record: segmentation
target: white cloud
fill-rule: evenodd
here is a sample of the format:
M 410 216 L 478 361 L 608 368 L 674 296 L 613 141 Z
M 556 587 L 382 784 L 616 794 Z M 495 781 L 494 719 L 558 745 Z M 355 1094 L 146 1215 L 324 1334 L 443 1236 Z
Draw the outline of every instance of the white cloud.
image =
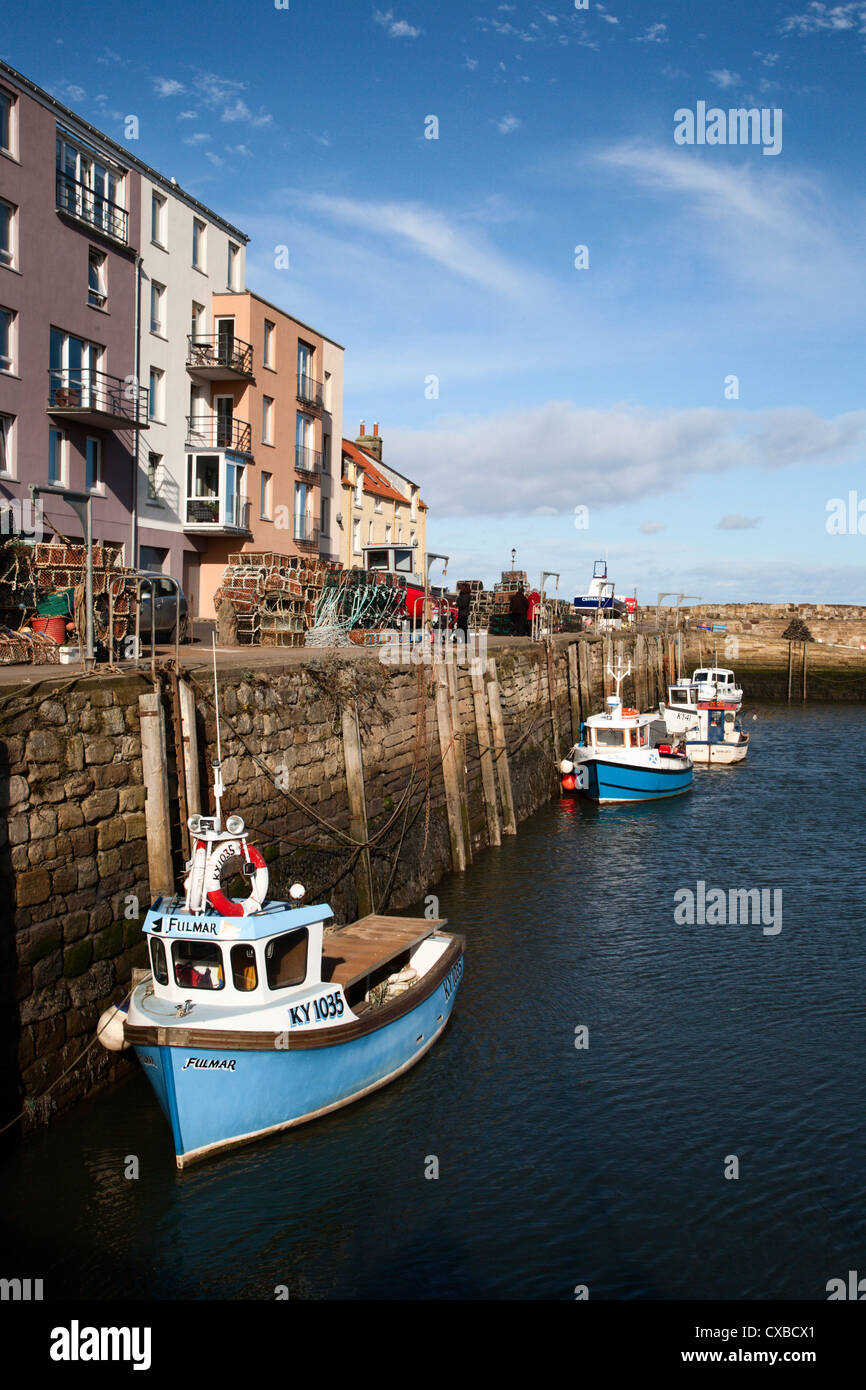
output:
M 652 535 L 664 531 L 667 527 L 662 523 L 645 521 L 640 525 L 640 533 L 647 535 Z
M 188 137 L 184 137 L 183 143 L 192 146 L 198 145 L 209 141 L 211 138 L 209 134 L 202 132 L 198 132 Z
M 223 162 L 222 158 L 211 151 L 204 151 L 205 158 L 210 161 L 213 165 L 218 167 L 222 166 Z
M 751 529 L 757 526 L 761 519 L 759 518 L 750 518 L 740 514 L 726 514 L 718 523 L 718 529 L 725 530 L 742 530 Z
M 387 12 L 377 10 L 373 12 L 374 22 L 385 29 L 390 37 L 397 38 L 417 38 L 423 31 L 404 20 L 394 20 L 394 13 L 392 9 Z
M 197 119 L 198 113 L 193 110 L 184 110 L 179 113 L 177 119 L 180 120 L 192 120 Z
M 790 16 L 782 22 L 782 32 L 806 35 L 822 31 L 833 32 L 841 32 L 855 30 L 861 35 L 866 34 L 866 3 L 860 0 L 853 3 L 843 3 L 831 7 L 821 3 L 810 3 L 805 12 Z
M 407 203 L 368 203 L 324 194 L 298 195 L 310 210 L 369 232 L 378 237 L 389 237 L 448 270 L 452 274 L 512 299 L 526 298 L 532 291 L 538 292 L 538 284 L 529 274 L 514 266 L 498 253 L 481 237 L 470 237 L 441 214 L 423 205 Z
M 724 68 L 723 69 L 711 71 L 707 74 L 716 85 L 723 89 L 725 89 L 739 85 L 741 81 L 739 74 Z
M 663 23 L 654 23 L 647 28 L 644 35 L 636 37 L 634 41 L 638 42 L 659 43 L 663 43 L 667 42 L 667 26 Z
M 470 71 L 474 71 L 478 69 L 479 64 L 477 59 L 466 57 L 465 62 L 465 67 Z
M 181 94 L 186 90 L 185 85 L 176 80 L 159 77 L 153 79 L 153 83 L 157 96 L 165 98 Z
M 508 114 L 502 117 L 497 123 L 498 132 L 504 135 L 509 134 L 522 127 L 522 121 L 513 115 Z
M 622 407 L 605 410 L 577 407 L 568 401 L 553 401 L 541 406 L 505 412 L 486 418 L 459 418 L 430 429 L 389 429 L 389 457 L 396 468 L 426 479 L 424 499 L 442 515 L 485 515 L 530 514 L 539 504 L 539 495 L 560 514 L 572 514 L 575 504 L 610 505 L 686 490 L 696 477 L 739 469 L 779 469 L 800 465 L 858 464 L 866 442 L 866 410 L 827 420 L 804 408 L 790 407 L 760 412 L 735 412 L 711 408 L 661 412 Z M 546 441 L 544 451 L 538 451 L 538 439 Z
M 261 112 L 255 116 L 242 98 L 237 97 L 232 104 L 224 108 L 220 118 L 225 122 L 245 121 L 255 127 L 260 127 L 271 123 L 273 118 L 270 114 Z

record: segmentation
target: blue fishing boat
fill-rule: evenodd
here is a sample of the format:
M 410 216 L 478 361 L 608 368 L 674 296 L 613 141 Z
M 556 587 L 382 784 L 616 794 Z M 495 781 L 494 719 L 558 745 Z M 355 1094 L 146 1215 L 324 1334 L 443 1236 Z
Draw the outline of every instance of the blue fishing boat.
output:
M 588 592 L 574 597 L 573 604 L 576 614 L 586 617 L 594 617 L 600 615 L 607 619 L 620 619 L 627 613 L 627 606 L 624 601 L 615 597 L 613 581 L 608 580 L 606 559 L 594 561 L 593 575 Z
M 655 800 L 681 794 L 691 789 L 694 767 L 683 746 L 666 733 L 656 714 L 641 714 L 638 710 L 624 707 L 620 697 L 621 682 L 631 671 L 631 665 L 625 672 L 610 672 L 616 683 L 616 694 L 607 698 L 605 712 L 589 717 L 582 726 L 581 740 L 560 763 L 563 792 L 579 792 L 601 804 Z
M 268 869 L 239 816 L 229 816 L 223 829 L 220 808 L 222 789 L 219 752 L 214 764 L 215 815 L 189 818 L 193 848 L 182 895 L 156 898 L 142 926 L 148 945 L 150 972 L 133 991 L 126 1009 L 110 1008 L 99 1021 L 99 1039 L 110 1049 L 133 1047 L 169 1122 L 179 1169 L 214 1153 L 322 1116 L 387 1084 L 418 1062 L 440 1037 L 449 1020 L 463 972 L 464 938 L 444 931 L 445 919 L 403 918 L 374 915 L 325 933 L 333 914 L 328 904 L 304 906 L 305 888 L 295 883 L 287 901 L 268 901 Z M 224 891 L 222 879 L 239 868 L 251 880 L 250 896 L 232 899 Z

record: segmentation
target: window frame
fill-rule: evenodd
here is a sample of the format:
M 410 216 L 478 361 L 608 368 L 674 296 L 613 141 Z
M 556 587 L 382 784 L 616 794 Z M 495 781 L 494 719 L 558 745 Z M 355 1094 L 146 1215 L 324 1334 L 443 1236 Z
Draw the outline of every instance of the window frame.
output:
M 148 412 L 148 419 L 156 423 L 165 423 L 164 402 L 164 394 L 165 370 L 152 365 L 149 369 Z M 160 413 L 154 413 L 158 409 Z
M 7 479 L 13 479 L 17 476 L 15 467 L 16 457 L 16 427 L 17 417 L 6 410 L 0 412 L 0 439 L 3 443 L 6 462 L 6 466 L 2 467 L 2 455 L 0 455 L 0 478 Z M 9 422 L 5 427 L 3 422 Z
M 310 935 L 309 928 L 305 926 L 292 928 L 270 939 L 265 946 L 263 953 L 264 959 L 264 978 L 269 992 L 273 993 L 292 988 L 297 988 L 305 983 L 309 974 L 310 966 Z M 280 942 L 292 937 L 301 937 L 305 938 L 304 969 L 303 975 L 299 978 L 295 978 L 275 984 L 273 981 L 271 964 L 272 958 L 268 953 Z
M 152 189 L 151 204 L 151 243 L 162 249 L 166 249 L 167 236 L 166 231 L 168 198 L 156 189 Z
M 273 474 L 263 469 L 260 475 L 260 520 L 269 521 L 273 520 L 272 494 Z
M 239 264 L 240 248 L 230 240 L 227 243 L 227 262 L 226 266 L 227 276 L 227 289 L 234 292 L 237 288 L 236 282 L 237 278 L 236 270 Z
M 274 446 L 274 398 L 262 394 L 262 444 Z
M 148 455 L 146 475 L 146 506 L 164 508 L 165 503 L 158 490 L 159 471 L 163 463 L 163 455 L 158 454 L 154 451 L 149 451 Z
M 165 321 L 166 287 L 162 283 L 152 279 L 150 283 L 151 287 L 150 302 L 150 332 L 156 336 L 163 338 L 167 336 L 165 332 Z M 154 295 L 157 300 L 157 305 L 160 315 L 159 319 L 154 319 Z
M 276 337 L 276 323 L 265 318 L 263 330 L 263 349 L 262 366 L 271 370 L 275 370 L 275 354 L 274 350 Z
M 49 483 L 55 486 L 68 487 L 68 436 L 65 430 L 52 425 L 49 429 L 49 444 L 48 475 Z M 57 476 L 52 477 L 52 467 L 51 450 L 54 437 L 59 441 L 58 453 L 59 459 L 59 470 Z
M 85 439 L 85 491 L 95 495 L 101 495 L 104 491 L 104 462 L 103 441 L 95 436 L 88 435 Z M 95 445 L 96 466 L 95 473 L 95 480 L 92 484 L 87 480 L 90 467 L 90 445 Z
M 108 260 L 107 254 L 96 247 L 90 246 L 88 252 L 88 306 L 102 310 L 106 308 L 108 296 L 107 274 Z M 90 284 L 91 269 L 96 265 L 98 280 L 101 288 L 95 291 Z
M 17 157 L 16 151 L 17 145 L 17 115 L 18 101 L 17 94 L 2 86 L 0 90 L 0 98 L 6 98 L 8 102 L 7 115 L 7 123 L 8 144 L 2 143 L 2 136 L 0 136 L 0 153 L 14 159 Z
M 9 232 L 7 249 L 5 252 L 0 246 L 0 266 L 14 271 L 18 270 L 18 218 L 19 210 L 18 205 L 10 202 L 5 198 L 0 198 L 0 205 L 8 209 L 9 213 L 8 226 Z
M 193 269 L 206 273 L 207 259 L 207 223 L 193 215 L 192 224 L 192 253 L 191 264 Z
M 0 356 L 0 372 L 12 376 L 16 376 L 17 350 L 17 311 L 5 305 L 0 305 L 0 315 L 8 315 L 7 324 L 8 335 L 7 340 L 7 352 Z M 4 361 L 9 364 L 3 366 Z

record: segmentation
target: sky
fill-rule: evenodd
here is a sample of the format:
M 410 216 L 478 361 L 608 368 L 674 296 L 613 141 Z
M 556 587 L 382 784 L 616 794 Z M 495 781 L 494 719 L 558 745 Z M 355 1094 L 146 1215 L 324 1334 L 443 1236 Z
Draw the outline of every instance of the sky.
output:
M 148 7 L 97 3 L 66 9 L 41 0 L 5 13 L 1 57 L 121 143 L 127 115 L 139 117 L 132 151 L 249 234 L 247 285 L 345 346 L 344 431 L 379 420 L 386 462 L 420 483 L 429 508 L 428 549 L 450 554 L 449 577 L 494 580 L 515 561 L 535 582 L 542 569 L 558 572 L 563 597 L 585 591 L 595 559 L 606 556 L 617 591 L 652 603 L 665 590 L 716 601 L 866 603 L 866 405 L 863 388 L 866 3 L 677 0 L 669 4 L 552 0 L 382 0 L 381 7 L 356 0 L 156 1 Z M 765 113 L 757 143 L 739 143 L 728 111 L 745 107 Z M 275 248 L 286 246 L 290 264 L 278 268 Z

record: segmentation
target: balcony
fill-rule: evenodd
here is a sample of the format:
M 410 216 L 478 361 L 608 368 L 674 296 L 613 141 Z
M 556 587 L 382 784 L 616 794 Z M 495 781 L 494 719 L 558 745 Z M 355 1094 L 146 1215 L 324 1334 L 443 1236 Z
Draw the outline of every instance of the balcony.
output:
M 304 516 L 294 516 L 294 540 L 296 544 L 303 546 L 318 547 L 320 530 L 318 526 L 313 524 L 311 518 Z
M 251 428 L 249 424 L 233 417 L 215 416 L 187 416 L 187 428 L 186 447 L 193 450 L 228 450 L 248 456 L 252 456 L 251 441 Z
M 322 469 L 323 456 L 322 452 L 299 446 L 295 447 L 295 468 L 297 472 L 305 476 L 313 478 L 317 477 Z
M 253 350 L 250 344 L 232 334 L 188 334 L 187 370 L 190 376 L 201 381 L 251 380 L 253 376 Z
M 148 390 L 135 384 L 132 377 L 124 379 L 91 369 L 80 368 L 49 368 L 49 393 L 47 412 L 71 420 L 88 427 L 111 430 L 138 430 L 148 428 Z
M 250 520 L 251 503 L 245 496 L 239 495 L 233 498 L 219 497 L 189 497 L 186 503 L 184 529 L 191 532 L 215 535 L 222 534 L 238 534 L 251 535 Z
M 63 170 L 56 169 L 56 210 L 110 237 L 123 245 L 128 245 L 128 211 L 118 204 L 111 201 L 102 194 L 82 183 Z
M 299 371 L 297 381 L 297 398 L 306 405 L 321 408 L 323 404 L 323 383 Z

